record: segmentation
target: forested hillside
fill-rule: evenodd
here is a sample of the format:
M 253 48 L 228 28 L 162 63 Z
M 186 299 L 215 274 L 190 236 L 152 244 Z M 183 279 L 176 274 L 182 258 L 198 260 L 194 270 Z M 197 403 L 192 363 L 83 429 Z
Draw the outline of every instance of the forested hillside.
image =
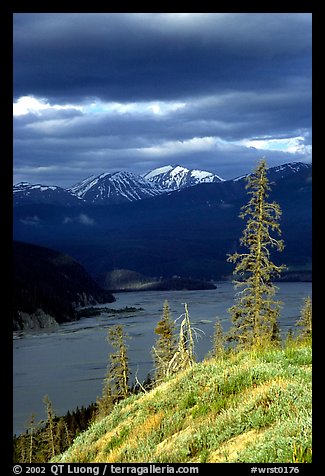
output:
M 13 329 L 17 330 L 26 328 L 45 327 L 72 320 L 77 318 L 75 307 L 98 303 L 111 302 L 115 300 L 111 294 L 99 287 L 80 264 L 71 257 L 51 249 L 20 242 L 13 242 L 13 255 L 14 259 L 13 268 L 14 273 L 13 280 L 13 309 L 14 313 L 13 320 Z

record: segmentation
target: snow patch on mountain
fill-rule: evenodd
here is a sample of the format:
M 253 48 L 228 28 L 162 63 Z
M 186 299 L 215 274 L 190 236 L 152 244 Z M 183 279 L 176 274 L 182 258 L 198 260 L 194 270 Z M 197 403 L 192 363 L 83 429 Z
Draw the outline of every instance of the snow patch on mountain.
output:
M 225 181 L 224 179 L 217 175 L 210 172 L 199 170 L 197 170 L 193 169 L 195 170 L 191 170 L 191 174 L 193 178 L 194 177 L 202 183 L 210 182 Z
M 169 165 L 166 166 L 157 168 L 146 174 L 145 173 L 145 177 L 148 181 L 149 180 L 158 175 L 166 173 L 172 170 L 173 168 L 173 166 Z
M 32 185 L 28 182 L 19 182 L 13 186 L 13 193 L 17 193 L 22 191 L 26 189 Z
M 164 188 L 171 190 L 177 190 L 188 187 L 203 183 L 219 182 L 224 180 L 213 173 L 196 169 L 191 170 L 187 168 L 177 165 L 168 165 L 166 166 L 155 169 L 144 175 L 144 178 Z
M 92 176 L 83 180 L 69 189 L 79 197 L 91 203 L 120 203 L 141 200 L 141 199 L 153 197 L 166 192 L 161 187 L 140 176 L 138 176 L 126 171 L 119 171 L 114 173 L 104 173 L 96 177 Z
M 301 162 L 291 162 L 293 163 L 288 163 L 270 168 L 269 170 L 282 175 L 284 174 L 287 175 L 292 173 L 296 173 L 303 169 L 309 168 L 310 164 L 305 163 Z
M 98 182 L 99 177 L 93 175 L 89 177 L 88 177 L 80 182 L 69 188 L 67 189 L 76 195 L 81 198 L 85 195 L 88 190 Z
M 72 192 L 58 186 L 50 186 L 39 184 L 31 184 L 27 182 L 20 182 L 13 186 L 14 202 L 15 205 L 31 203 L 37 204 L 42 203 L 60 204 L 69 206 L 79 204 L 84 201 L 81 199 Z

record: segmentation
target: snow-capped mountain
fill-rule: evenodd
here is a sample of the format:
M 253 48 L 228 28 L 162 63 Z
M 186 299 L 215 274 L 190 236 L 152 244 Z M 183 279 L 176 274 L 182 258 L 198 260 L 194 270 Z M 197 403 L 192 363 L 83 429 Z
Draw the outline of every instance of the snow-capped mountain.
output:
M 165 193 L 146 199 L 132 202 L 124 196 L 125 203 L 114 207 L 100 206 L 91 203 L 91 193 L 97 194 L 97 201 L 100 196 L 99 187 L 109 178 L 108 174 L 98 180 L 94 176 L 79 184 L 79 194 L 85 198 L 89 192 L 88 200 L 75 207 L 30 204 L 14 207 L 13 219 L 14 239 L 53 248 L 74 257 L 95 276 L 113 269 L 130 269 L 148 276 L 171 276 L 176 275 L 219 280 L 232 273 L 225 256 L 235 250 L 244 225 L 239 215 L 241 207 L 248 202 L 245 177 L 213 183 L 201 184 L 184 188 L 178 191 Z M 270 200 L 279 204 L 282 211 L 281 228 L 285 249 L 278 259 L 295 273 L 297 269 L 305 270 L 311 269 L 312 181 L 312 164 L 290 163 L 268 169 L 268 177 L 271 182 Z M 27 190 L 32 187 L 28 184 L 19 184 L 15 189 Z M 125 179 L 130 186 L 128 174 Z M 78 189 L 71 187 L 76 194 Z
M 38 184 L 31 184 L 27 182 L 21 182 L 13 186 L 13 201 L 14 205 L 40 204 L 50 204 L 71 206 L 80 204 L 84 202 L 83 200 L 71 192 L 58 186 L 50 186 Z
M 68 190 L 74 194 L 90 203 L 119 203 L 135 201 L 156 196 L 166 192 L 160 186 L 140 176 L 138 176 L 126 171 L 121 171 L 113 173 L 104 173 L 98 176 L 91 176 L 73 186 Z
M 269 177 L 272 180 L 278 180 L 286 177 L 290 175 L 296 174 L 304 170 L 309 170 L 312 164 L 300 162 L 291 162 L 293 163 L 289 163 L 273 167 L 268 169 Z
M 58 186 L 51 186 L 21 182 L 13 186 L 14 205 L 41 204 L 49 204 L 70 206 L 86 204 L 112 204 L 132 202 L 155 197 L 170 192 L 181 190 L 205 183 L 221 184 L 217 187 L 220 193 L 226 193 L 228 198 L 237 194 L 245 192 L 244 185 L 244 180 L 249 174 L 240 176 L 230 180 L 224 180 L 217 175 L 210 172 L 199 170 L 190 170 L 181 166 L 167 166 L 154 169 L 143 176 L 133 174 L 127 171 L 121 171 L 113 173 L 103 173 L 97 176 L 93 175 L 69 188 L 64 189 Z M 299 162 L 294 162 L 273 167 L 268 169 L 268 176 L 270 181 L 275 182 L 289 176 L 294 176 L 301 172 L 310 168 L 310 164 Z
M 272 181 L 274 180 L 276 181 L 297 173 L 302 171 L 310 169 L 311 165 L 312 164 L 300 162 L 291 162 L 293 163 L 288 163 L 277 166 L 272 167 L 267 169 L 268 179 Z M 246 175 L 239 176 L 231 180 L 234 182 L 240 181 L 244 179 L 251 174 L 244 174 Z
M 224 180 L 217 175 L 210 172 L 193 169 L 191 170 L 178 165 L 172 166 L 171 164 L 163 167 L 157 168 L 144 175 L 144 178 L 164 188 L 171 190 L 177 190 L 203 183 L 220 182 Z

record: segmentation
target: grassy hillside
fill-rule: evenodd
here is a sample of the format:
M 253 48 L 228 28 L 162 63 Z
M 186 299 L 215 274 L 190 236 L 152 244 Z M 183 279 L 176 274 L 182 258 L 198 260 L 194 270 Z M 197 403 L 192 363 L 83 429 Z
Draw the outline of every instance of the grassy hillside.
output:
M 232 354 L 218 361 L 211 359 L 201 363 L 169 380 L 148 393 L 133 396 L 116 405 L 112 413 L 100 421 L 93 423 L 87 431 L 79 435 L 68 450 L 55 458 L 55 462 L 118 462 L 122 463 L 147 462 L 175 463 L 210 462 L 311 462 L 311 346 L 302 344 L 292 343 L 284 349 L 269 349 L 261 351 L 244 351 Z

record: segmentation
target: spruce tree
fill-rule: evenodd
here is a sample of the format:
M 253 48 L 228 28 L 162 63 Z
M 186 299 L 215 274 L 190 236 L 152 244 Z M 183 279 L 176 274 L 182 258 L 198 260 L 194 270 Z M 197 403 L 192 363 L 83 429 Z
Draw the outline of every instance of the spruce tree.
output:
M 35 423 L 35 416 L 33 413 L 28 421 L 28 429 L 26 435 L 21 435 L 20 447 L 21 451 L 20 462 L 27 462 L 31 463 L 35 461 L 37 442 L 36 434 L 37 432 L 37 426 Z
M 302 339 L 307 339 L 312 337 L 312 301 L 310 296 L 308 296 L 308 297 L 304 299 L 304 303 L 301 309 L 300 314 L 300 318 L 297 322 L 296 325 L 300 327 L 300 336 L 298 336 Z
M 281 235 L 279 222 L 281 215 L 281 209 L 277 203 L 267 201 L 271 189 L 266 170 L 266 161 L 262 159 L 252 174 L 248 176 L 246 188 L 251 197 L 247 204 L 241 210 L 240 217 L 246 221 L 246 227 L 240 240 L 240 244 L 247 249 L 242 253 L 236 252 L 228 257 L 228 261 L 236 264 L 234 271 L 234 280 L 235 288 L 244 288 L 239 292 L 237 292 L 235 305 L 229 309 L 232 319 L 233 326 L 230 330 L 228 338 L 243 346 L 260 345 L 278 339 L 278 320 L 281 303 L 273 299 L 277 289 L 271 281 L 279 276 L 284 266 L 278 266 L 270 260 L 270 249 L 275 248 L 281 252 L 284 247 L 283 241 L 277 238 Z
M 213 347 L 212 356 L 216 358 L 217 359 L 221 358 L 224 354 L 225 350 L 225 338 L 221 323 L 219 318 L 217 318 L 214 329 L 213 343 Z
M 109 374 L 105 380 L 103 389 L 101 397 L 97 399 L 97 410 L 96 417 L 100 420 L 109 414 L 110 414 L 113 408 L 114 404 L 114 400 L 112 394 L 111 383 Z
M 29 424 L 29 429 L 30 437 L 29 442 L 30 440 L 29 451 L 29 455 L 28 462 L 31 463 L 32 463 L 33 459 L 34 449 L 34 443 L 35 439 L 34 435 L 35 429 L 35 415 L 33 414 L 30 419 Z
M 61 453 L 71 446 L 72 442 L 72 434 L 70 430 L 69 429 L 64 417 L 61 417 L 57 419 L 57 420 L 55 436 L 56 446 L 56 453 Z
M 49 461 L 51 457 L 55 456 L 57 447 L 58 447 L 56 439 L 56 430 L 57 422 L 54 410 L 52 404 L 48 395 L 45 395 L 43 399 L 47 416 L 47 420 L 45 422 L 46 426 L 42 434 L 44 445 L 44 457 L 45 461 Z
M 163 307 L 163 314 L 161 320 L 157 324 L 155 331 L 159 336 L 153 348 L 153 357 L 155 368 L 155 374 L 154 378 L 156 384 L 161 382 L 167 375 L 168 371 L 168 366 L 176 350 L 176 339 L 174 333 L 175 329 L 175 325 L 170 316 L 170 310 L 168 301 L 166 300 Z
M 130 392 L 129 387 L 129 378 L 130 374 L 128 361 L 127 348 L 125 341 L 127 337 L 120 324 L 109 329 L 107 339 L 114 349 L 116 349 L 115 353 L 110 354 L 110 366 L 109 366 L 105 384 L 107 385 L 105 390 L 107 398 L 112 398 L 113 402 L 115 402 L 128 397 Z

